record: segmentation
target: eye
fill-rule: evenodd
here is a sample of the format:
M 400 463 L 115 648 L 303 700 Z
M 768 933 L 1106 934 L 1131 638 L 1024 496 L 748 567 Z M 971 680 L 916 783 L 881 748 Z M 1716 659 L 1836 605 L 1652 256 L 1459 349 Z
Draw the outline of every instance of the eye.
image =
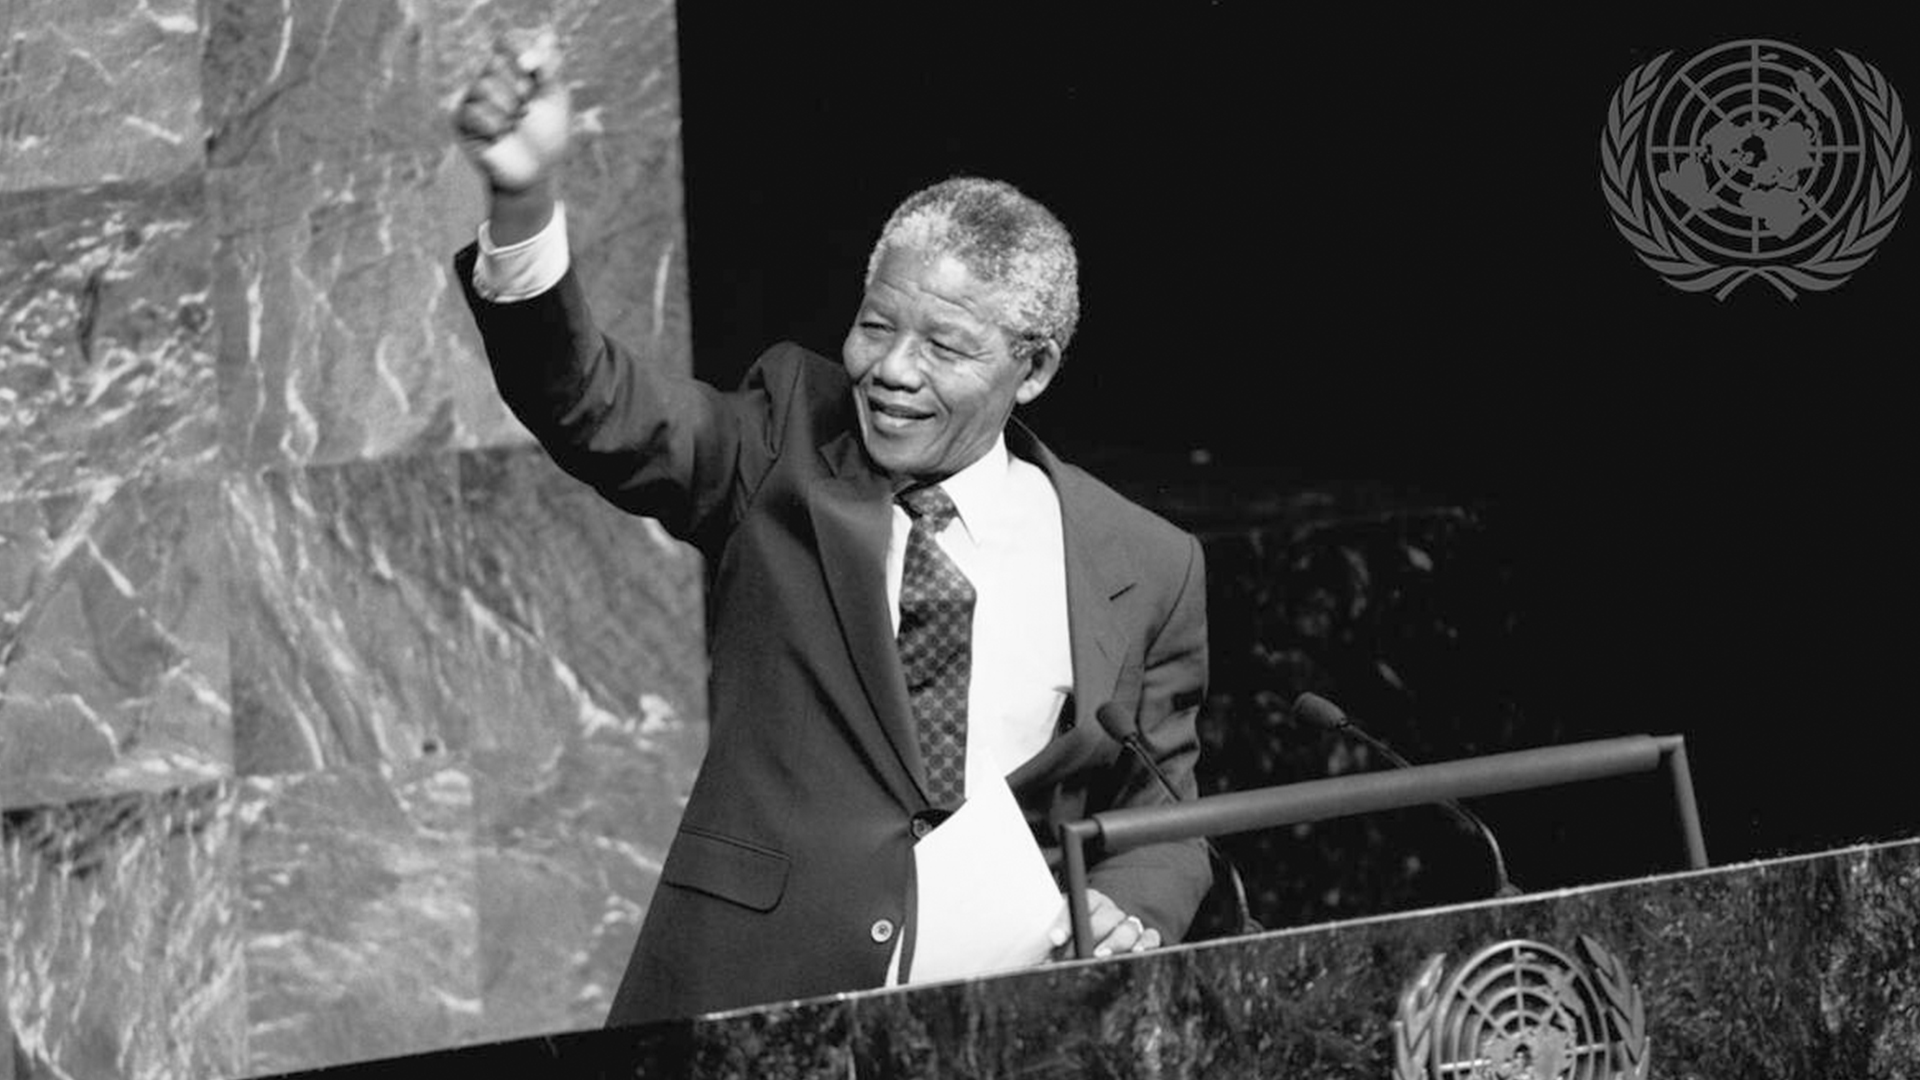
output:
M 865 318 L 858 321 L 858 328 L 866 335 L 870 337 L 882 336 L 891 333 L 891 326 L 883 320 L 875 318 Z
M 963 349 L 952 343 L 938 338 L 930 339 L 936 351 L 944 356 L 955 357 L 963 357 L 968 355 Z

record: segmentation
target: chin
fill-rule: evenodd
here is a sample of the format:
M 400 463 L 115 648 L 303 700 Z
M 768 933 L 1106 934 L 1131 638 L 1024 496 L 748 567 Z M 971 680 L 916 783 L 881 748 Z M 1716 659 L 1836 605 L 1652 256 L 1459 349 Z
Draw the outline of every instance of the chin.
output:
M 863 431 L 863 442 L 870 460 L 885 472 L 900 476 L 909 476 L 914 474 L 921 458 L 909 448 L 899 445 L 897 441 L 869 430 Z
M 873 458 L 883 471 L 900 480 L 918 480 L 937 478 L 928 464 L 916 458 L 877 456 Z

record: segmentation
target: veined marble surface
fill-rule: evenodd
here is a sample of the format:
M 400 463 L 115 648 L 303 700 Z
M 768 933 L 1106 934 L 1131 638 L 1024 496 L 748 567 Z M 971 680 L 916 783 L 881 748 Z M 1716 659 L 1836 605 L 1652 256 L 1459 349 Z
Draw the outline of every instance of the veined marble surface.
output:
M 248 779 L 240 796 L 246 922 L 247 1004 L 251 1070 L 289 1069 L 345 1059 L 404 1053 L 473 1041 L 483 1030 L 475 951 L 477 947 L 471 776 L 447 760 L 422 760 L 394 769 L 355 768 L 294 776 Z
M 483 215 L 481 186 L 453 143 L 447 113 L 502 29 L 550 23 L 559 32 L 583 135 L 563 181 L 576 259 L 606 328 L 680 372 L 689 364 L 673 6 L 667 0 L 301 0 L 16 0 L 0 4 L 0 812 L 0 1080 L 246 1075 L 602 1022 L 705 744 L 701 564 L 650 522 L 620 514 L 550 466 L 499 402 L 450 264 Z
M 0 500 L 92 489 L 155 473 L 174 476 L 206 471 L 218 451 L 214 357 L 216 334 L 211 305 L 213 239 L 202 177 L 195 174 L 168 180 L 0 193 L 0 410 Z M 0 174 L 12 177 L 14 161 L 8 157 Z
M 222 340 L 220 390 L 224 444 L 237 461 L 256 464 L 331 463 L 430 450 L 523 443 L 529 438 L 498 401 L 450 265 L 453 250 L 472 239 L 483 210 L 480 184 L 450 139 L 447 113 L 502 26 L 551 23 L 561 35 L 585 140 L 562 178 L 581 269 L 590 278 L 606 329 L 688 369 L 672 18 L 665 4 L 456 5 L 383 0 L 317 0 L 296 5 L 224 3 L 211 16 L 207 93 L 211 195 L 220 232 L 216 303 L 231 334 Z
M 34 809 L 9 810 L 0 819 L 0 878 L 11 901 L 5 926 L 9 947 L 3 997 L 16 1034 L 16 1065 L 24 1077 L 162 1077 L 235 1075 L 246 1067 L 246 1002 L 231 784 L 223 782 L 157 794 L 133 794 Z
M 222 443 L 238 465 L 331 464 L 463 446 L 528 440 L 494 394 L 447 256 L 483 212 L 470 169 L 451 146 L 428 152 L 404 152 L 296 165 L 248 165 L 214 170 L 208 183 L 220 234 L 214 299 L 226 334 L 218 360 Z
M 237 771 L 247 775 L 300 772 L 335 766 L 398 763 L 469 743 L 470 713 L 463 707 L 465 616 L 457 585 L 465 555 L 455 514 L 455 467 L 451 456 L 435 455 L 241 476 L 228 484 L 226 509 L 234 569 L 231 628 Z
M 543 761 L 568 746 L 618 747 L 663 754 L 676 772 L 698 762 L 704 738 L 686 739 L 686 719 L 704 715 L 706 671 L 700 559 L 649 520 L 625 515 L 555 468 L 535 449 L 467 453 L 458 457 L 459 520 L 468 557 L 462 564 L 462 603 L 471 623 L 475 675 L 483 684 L 473 695 L 477 743 L 529 761 Z
M 221 506 L 216 480 L 197 478 L 99 487 L 64 495 L 0 502 L 0 747 L 0 808 L 46 804 L 129 791 L 154 791 L 204 782 L 233 772 L 232 719 L 229 703 L 227 563 L 219 527 Z
M 8 38 L 0 48 L 0 192 L 173 174 L 198 168 L 203 158 L 199 63 L 204 47 L 202 4 L 196 0 L 143 0 L 137 3 L 75 3 L 70 0 L 9 0 L 4 23 Z

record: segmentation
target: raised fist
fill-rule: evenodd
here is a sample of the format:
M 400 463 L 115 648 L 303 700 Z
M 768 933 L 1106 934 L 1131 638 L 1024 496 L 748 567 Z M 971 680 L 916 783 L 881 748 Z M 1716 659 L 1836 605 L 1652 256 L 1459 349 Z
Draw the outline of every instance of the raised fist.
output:
M 567 150 L 571 119 L 568 91 L 558 78 L 560 55 L 554 32 L 546 29 L 538 31 L 508 31 L 497 40 L 487 62 L 454 111 L 453 124 L 463 148 L 496 193 L 519 193 L 548 178 Z

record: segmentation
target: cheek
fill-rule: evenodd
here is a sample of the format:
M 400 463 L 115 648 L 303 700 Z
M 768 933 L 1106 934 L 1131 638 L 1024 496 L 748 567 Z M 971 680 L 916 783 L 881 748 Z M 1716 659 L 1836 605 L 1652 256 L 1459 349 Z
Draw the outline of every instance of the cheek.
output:
M 872 366 L 872 361 L 856 335 L 850 335 L 843 344 L 842 355 L 843 367 L 854 381 L 859 381 Z
M 962 386 L 952 386 L 944 396 L 943 401 L 949 414 L 953 416 L 962 424 L 970 428 L 990 425 L 997 419 L 998 403 L 990 388 L 974 384 Z

